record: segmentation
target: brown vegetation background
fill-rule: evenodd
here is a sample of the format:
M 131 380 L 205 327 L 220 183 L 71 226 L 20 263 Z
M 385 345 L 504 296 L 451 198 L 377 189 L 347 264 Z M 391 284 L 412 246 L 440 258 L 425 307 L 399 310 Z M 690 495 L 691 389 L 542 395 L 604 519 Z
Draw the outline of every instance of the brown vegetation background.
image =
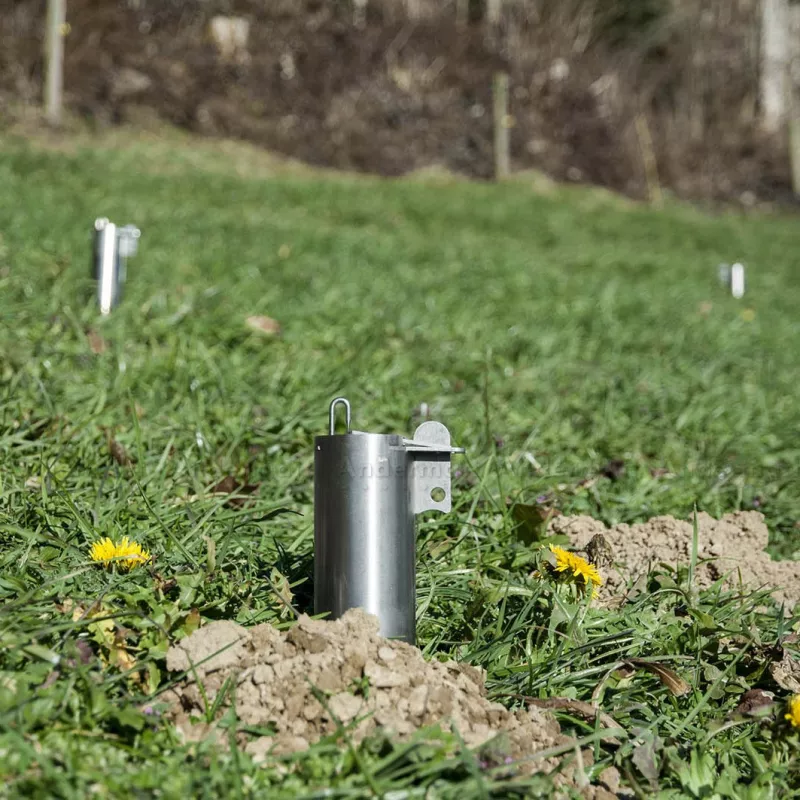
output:
M 156 117 L 205 135 L 241 138 L 314 164 L 393 175 L 435 165 L 483 179 L 492 175 L 491 81 L 497 68 L 511 75 L 511 151 L 514 170 L 537 168 L 558 179 L 596 183 L 642 198 L 657 185 L 692 199 L 783 200 L 792 197 L 786 142 L 761 134 L 758 123 L 759 3 L 755 0 L 505 0 L 499 22 L 490 23 L 482 0 L 368 0 L 362 14 L 352 0 L 68 0 L 65 81 L 67 107 L 102 126 Z M 46 0 L 0 0 L 0 111 L 41 102 Z M 209 34 L 209 22 L 216 15 L 242 16 L 250 22 L 247 57 L 222 58 Z M 644 169 L 653 155 L 657 171 Z

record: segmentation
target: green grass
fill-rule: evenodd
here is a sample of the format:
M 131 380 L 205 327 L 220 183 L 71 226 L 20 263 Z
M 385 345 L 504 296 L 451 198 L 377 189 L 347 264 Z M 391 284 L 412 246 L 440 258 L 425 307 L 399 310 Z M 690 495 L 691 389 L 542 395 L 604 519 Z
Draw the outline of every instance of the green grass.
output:
M 136 710 L 166 684 L 163 659 L 167 645 L 206 618 L 289 624 L 274 581 L 288 579 L 299 611 L 311 608 L 313 436 L 326 430 L 328 401 L 340 393 L 352 400 L 354 428 L 411 434 L 423 402 L 468 452 L 458 459 L 452 514 L 426 517 L 420 523 L 418 592 L 420 644 L 429 657 L 455 656 L 486 667 L 490 692 L 513 706 L 525 695 L 591 699 L 594 691 L 621 729 L 611 744 L 594 725 L 562 712 L 564 730 L 587 740 L 599 768 L 615 763 L 639 796 L 759 798 L 799 794 L 798 744 L 778 718 L 726 720 L 746 688 L 771 685 L 767 668 L 776 646 L 798 623 L 761 596 L 693 590 L 687 572 L 653 574 L 648 590 L 618 611 L 588 610 L 529 577 L 539 555 L 519 535 L 508 506 L 548 493 L 564 513 L 588 513 L 609 523 L 760 507 L 770 527 L 774 554 L 795 553 L 800 511 L 800 360 L 800 234 L 796 218 L 707 215 L 680 206 L 657 212 L 581 188 L 536 194 L 522 179 L 502 187 L 462 183 L 391 182 L 261 166 L 253 156 L 252 177 L 206 144 L 181 143 L 56 151 L 9 138 L 0 142 L 0 718 L 0 795 L 12 797 L 323 797 L 369 796 L 463 798 L 547 793 L 547 782 L 476 773 L 446 735 L 412 748 L 372 741 L 355 754 L 333 741 L 303 755 L 259 768 L 235 745 L 229 752 L 180 743 L 172 730 Z M 142 227 L 140 254 L 130 263 L 125 302 L 108 320 L 97 318 L 89 278 L 89 227 L 97 215 Z M 88 564 L 87 547 L 100 536 L 134 537 L 156 556 L 152 568 L 114 576 Z M 620 658 L 651 658 L 675 670 L 692 685 L 690 694 L 676 698 L 649 672 L 609 675 Z M 228 474 L 260 484 L 254 505 L 233 509 L 208 490 Z M 716 264 L 736 260 L 747 263 L 748 295 L 737 303 L 717 285 Z M 281 321 L 282 337 L 267 339 L 247 330 L 244 319 L 264 313 Z M 68 607 L 99 602 L 115 628 L 73 618 Z M 625 460 L 622 478 L 577 486 L 610 459 Z M 106 429 L 128 450 L 134 465 L 121 467 L 109 454 Z M 137 683 L 119 655 L 114 629 L 144 677 Z M 89 342 L 98 333 L 107 347 L 97 355 Z

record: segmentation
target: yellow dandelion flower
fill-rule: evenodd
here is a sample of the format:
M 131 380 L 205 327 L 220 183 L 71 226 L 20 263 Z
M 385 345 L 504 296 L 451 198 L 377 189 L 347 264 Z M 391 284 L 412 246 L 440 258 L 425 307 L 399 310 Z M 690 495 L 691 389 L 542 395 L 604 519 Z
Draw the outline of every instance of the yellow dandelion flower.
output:
M 577 580 L 582 580 L 586 586 L 599 587 L 602 583 L 602 579 L 596 567 L 591 564 L 583 558 L 558 546 L 550 545 L 549 547 L 556 560 L 555 571 L 561 573 L 571 573 L 571 577 Z
M 126 535 L 117 545 L 108 537 L 92 544 L 90 551 L 90 556 L 92 560 L 107 568 L 115 565 L 124 571 L 129 571 L 139 564 L 143 564 L 150 558 L 150 554 L 137 543 L 131 540 Z
M 790 722 L 791 726 L 796 728 L 800 728 L 800 694 L 791 697 L 788 701 L 788 711 L 785 715 L 785 719 Z
M 104 562 L 109 561 L 114 557 L 116 547 L 110 538 L 106 538 L 94 543 L 91 547 L 90 552 L 90 556 L 93 561 L 100 561 Z

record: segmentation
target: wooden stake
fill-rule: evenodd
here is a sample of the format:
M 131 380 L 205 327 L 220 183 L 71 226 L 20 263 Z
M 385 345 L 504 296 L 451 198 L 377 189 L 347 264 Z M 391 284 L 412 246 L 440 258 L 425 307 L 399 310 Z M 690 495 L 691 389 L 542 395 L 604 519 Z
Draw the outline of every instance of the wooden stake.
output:
M 412 21 L 417 21 L 421 18 L 422 12 L 420 0 L 406 0 L 406 11 L 408 19 Z
M 47 121 L 56 126 L 60 125 L 62 117 L 63 97 L 63 78 L 64 40 L 66 21 L 66 0 L 48 0 L 48 4 L 45 58 L 46 69 L 45 102 L 45 110 Z
M 635 123 L 648 189 L 649 200 L 656 207 L 660 209 L 663 205 L 663 200 L 657 166 L 657 161 L 647 119 L 643 112 L 636 115 Z
M 494 75 L 493 86 L 494 147 L 495 179 L 499 181 L 507 178 L 510 174 L 510 136 L 511 118 L 509 114 L 509 74 L 504 72 L 499 72 Z
M 366 26 L 366 13 L 368 0 L 353 0 L 353 23 L 355 28 L 362 29 Z
M 469 21 L 469 0 L 456 0 L 456 26 L 460 29 L 466 28 Z
M 486 0 L 486 16 L 488 24 L 493 28 L 497 28 L 500 23 L 502 12 L 503 0 Z

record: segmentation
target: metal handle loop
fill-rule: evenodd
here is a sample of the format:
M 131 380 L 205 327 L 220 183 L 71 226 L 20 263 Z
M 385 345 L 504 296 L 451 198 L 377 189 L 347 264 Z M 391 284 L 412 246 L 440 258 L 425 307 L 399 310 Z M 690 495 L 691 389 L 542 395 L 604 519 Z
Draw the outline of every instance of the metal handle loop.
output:
M 351 433 L 351 408 L 348 400 L 343 397 L 338 397 L 331 401 L 329 409 L 329 432 L 332 437 L 335 433 L 335 412 L 336 406 L 340 404 L 345 406 L 346 412 L 346 429 L 347 433 Z

